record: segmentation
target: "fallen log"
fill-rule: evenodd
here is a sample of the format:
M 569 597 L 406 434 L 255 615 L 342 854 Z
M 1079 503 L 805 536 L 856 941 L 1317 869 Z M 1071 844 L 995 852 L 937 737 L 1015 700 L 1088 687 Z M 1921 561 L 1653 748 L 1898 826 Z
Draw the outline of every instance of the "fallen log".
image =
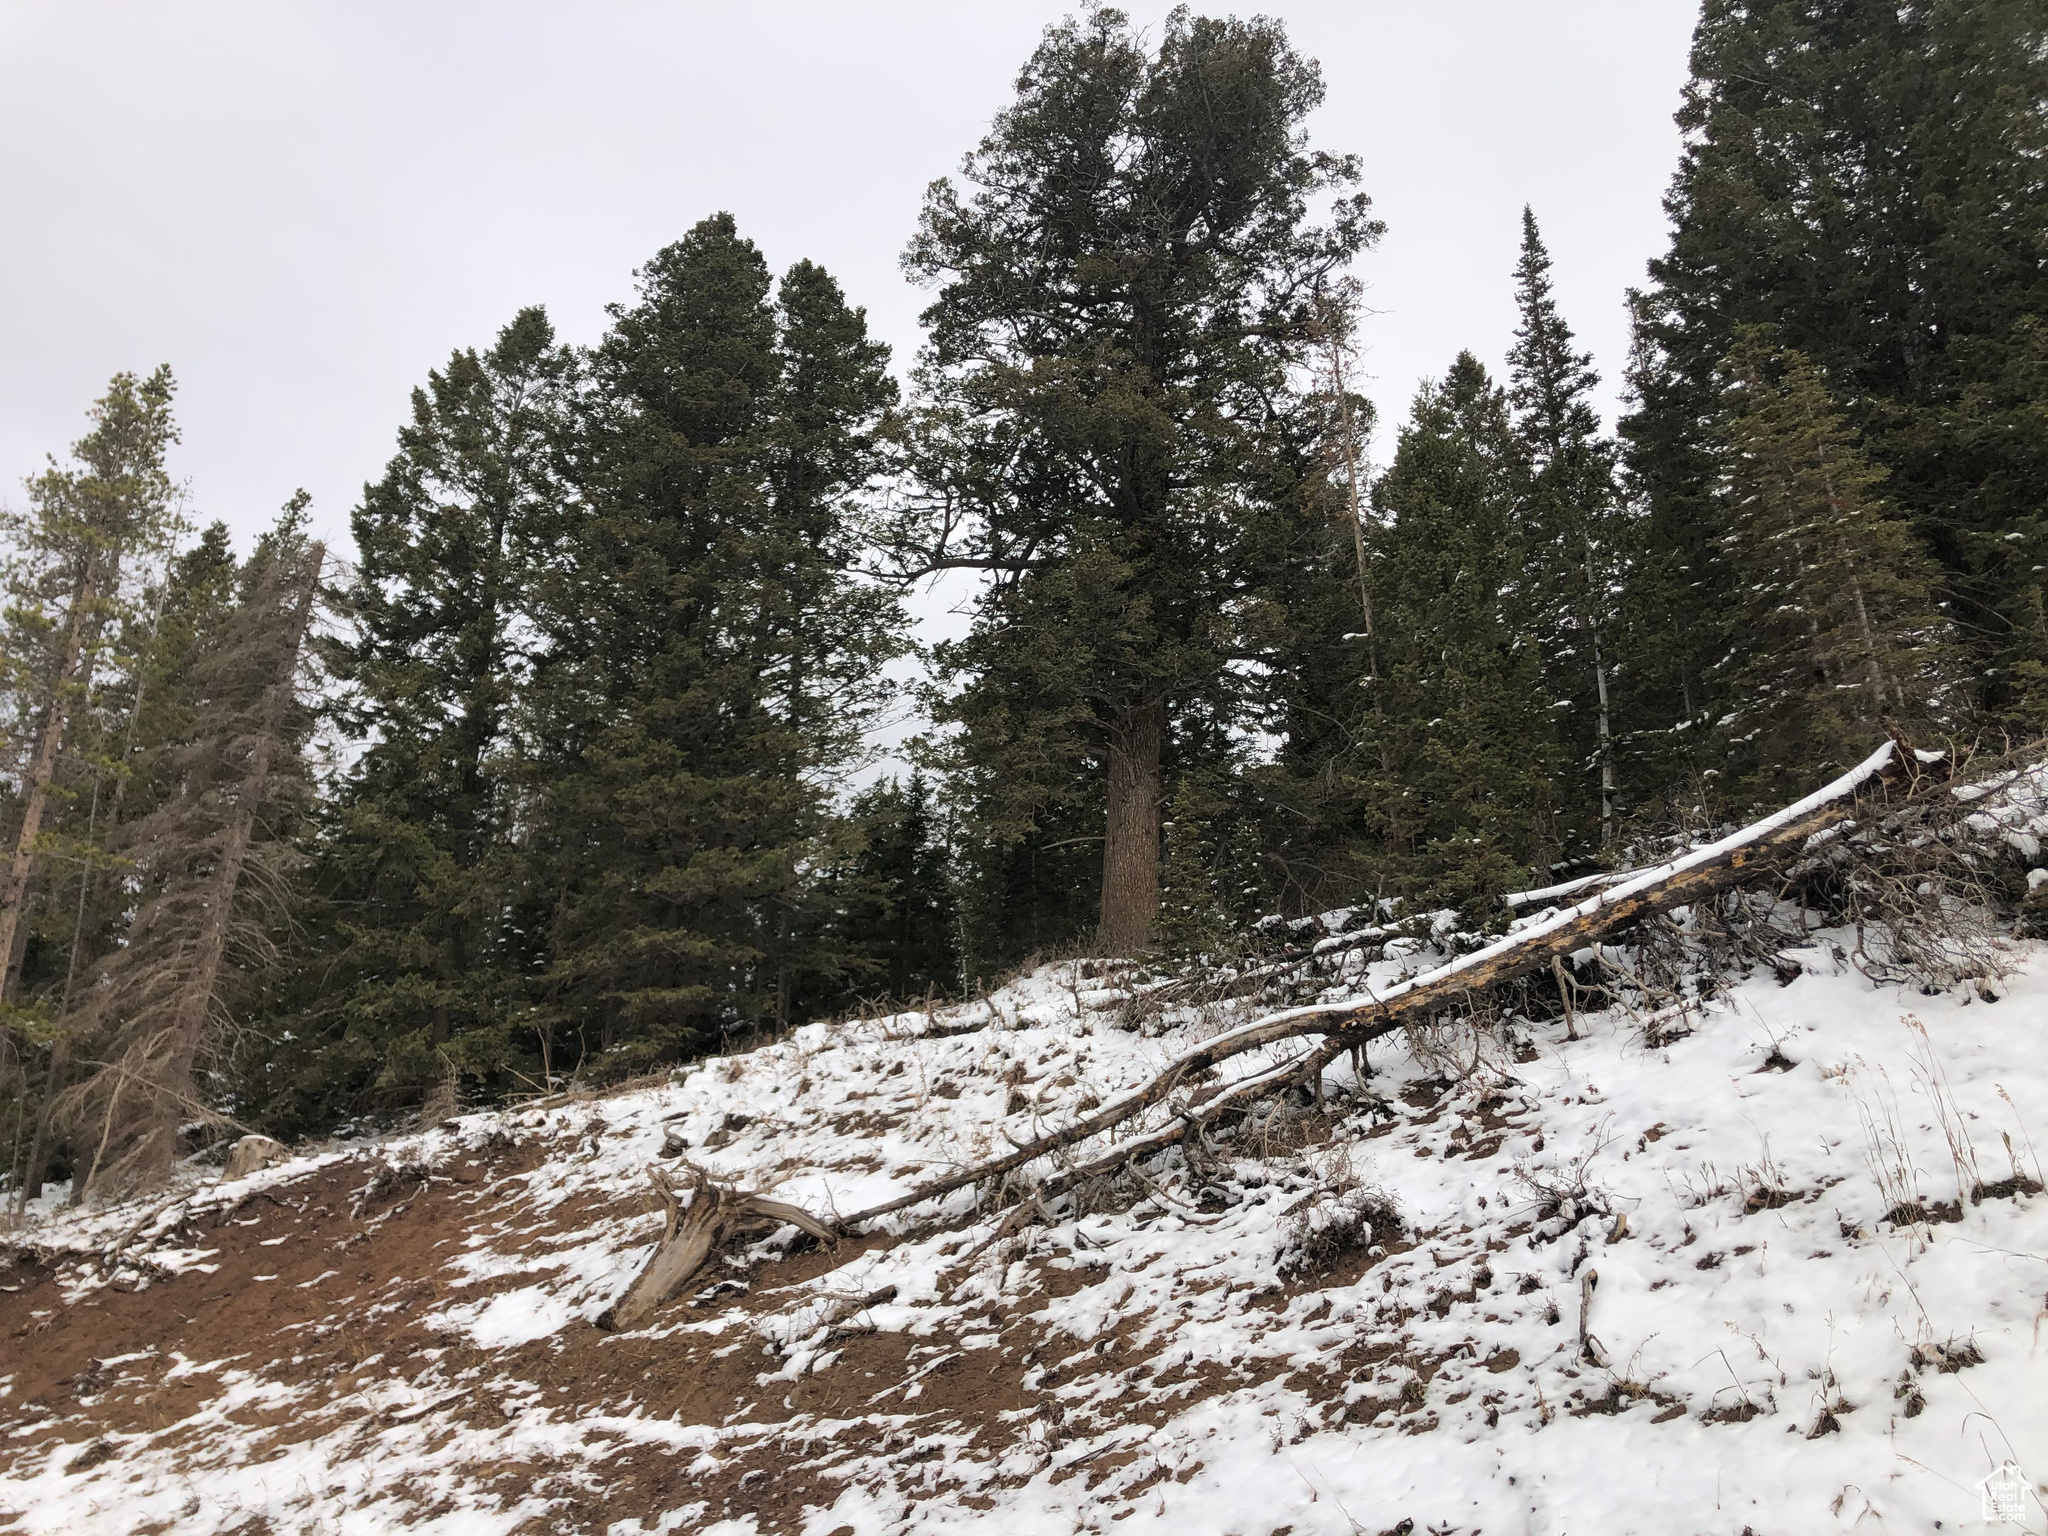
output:
M 1323 1036 L 1314 1049 L 1228 1086 L 1210 1102 L 1080 1163 L 1068 1163 L 1035 1188 L 1040 1197 L 1107 1173 L 1196 1134 L 1220 1118 L 1290 1085 L 1314 1081 L 1337 1056 L 1504 982 L 1543 968 L 1650 913 L 1707 900 L 1750 878 L 1776 856 L 1794 854 L 1855 817 L 1859 795 L 1917 772 L 1911 753 L 1889 741 L 1862 763 L 1813 795 L 1739 831 L 1653 868 L 1522 894 L 1525 901 L 1600 887 L 1575 905 L 1548 913 L 1488 945 L 1403 981 L 1376 997 L 1286 1010 L 1212 1037 L 1182 1053 L 1150 1081 L 1062 1128 L 1017 1144 L 1011 1152 L 934 1179 L 892 1200 L 828 1223 L 789 1203 L 720 1186 L 693 1164 L 689 1204 L 685 1207 L 673 1180 L 656 1166 L 647 1171 L 668 1212 L 662 1239 L 623 1297 L 597 1320 L 607 1329 L 635 1328 L 665 1302 L 733 1235 L 789 1223 L 827 1242 L 869 1222 L 1010 1172 L 1123 1125 L 1169 1097 L 1188 1078 L 1233 1057 L 1298 1038 Z
M 1165 1099 L 1188 1077 L 1241 1054 L 1298 1038 L 1322 1034 L 1328 1054 L 1384 1036 L 1465 997 L 1541 968 L 1652 912 L 1706 900 L 1750 877 L 1774 855 L 1797 851 L 1851 817 L 1859 794 L 1911 772 L 1912 754 L 1889 740 L 1860 764 L 1814 794 L 1722 839 L 1607 886 L 1574 905 L 1550 913 L 1492 943 L 1404 981 L 1375 998 L 1286 1010 L 1210 1038 L 1182 1053 L 1154 1078 L 1069 1125 L 1015 1146 L 1011 1152 L 934 1179 L 892 1200 L 842 1218 L 844 1231 L 1011 1171 L 1124 1124 Z M 1124 1144 L 1092 1166 L 1107 1167 L 1186 1134 L 1184 1124 Z M 1298 1062 L 1250 1081 L 1287 1076 Z
M 1038 1190 L 1041 1197 L 1060 1193 L 1091 1178 L 1112 1174 L 1134 1158 L 1144 1158 L 1201 1133 L 1225 1116 L 1243 1110 L 1260 1099 L 1281 1090 L 1313 1082 L 1329 1064 L 1359 1041 L 1358 1035 L 1339 1033 L 1331 1035 L 1302 1057 L 1291 1059 L 1279 1068 L 1240 1080 L 1214 1099 L 1151 1132 L 1117 1143 L 1113 1151 L 1090 1162 L 1066 1167 L 1044 1181 Z

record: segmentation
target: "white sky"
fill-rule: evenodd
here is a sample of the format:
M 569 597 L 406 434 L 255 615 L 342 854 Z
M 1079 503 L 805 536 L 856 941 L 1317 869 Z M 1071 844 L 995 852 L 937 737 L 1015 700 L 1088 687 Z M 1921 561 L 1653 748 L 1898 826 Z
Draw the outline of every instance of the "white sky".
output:
M 18 502 L 20 480 L 81 433 L 84 409 L 114 371 L 170 363 L 181 381 L 175 472 L 190 482 L 195 512 L 248 533 L 304 484 L 322 528 L 344 548 L 347 511 L 390 454 L 412 388 L 456 346 L 485 345 L 520 305 L 543 302 L 568 340 L 595 340 L 605 302 L 631 296 L 631 270 L 707 213 L 728 208 L 778 271 L 805 255 L 830 268 L 907 365 L 925 299 L 896 266 L 929 180 L 952 172 L 1000 106 L 1041 28 L 1067 7 L 1011 0 L 923 3 L 631 4 L 619 0 L 230 3 L 0 0 L 0 498 Z M 1675 163 L 1677 105 L 1695 0 L 1282 0 L 1264 6 L 1324 68 L 1329 98 L 1312 129 L 1319 147 L 1358 153 L 1389 236 L 1359 267 L 1378 311 L 1364 335 L 1385 445 L 1420 379 L 1467 345 L 1496 366 L 1509 340 L 1520 205 L 1534 203 L 1556 263 L 1560 305 L 1612 385 L 1627 350 L 1621 295 L 1665 238 L 1660 199 Z M 1127 7 L 1155 29 L 1166 5 Z

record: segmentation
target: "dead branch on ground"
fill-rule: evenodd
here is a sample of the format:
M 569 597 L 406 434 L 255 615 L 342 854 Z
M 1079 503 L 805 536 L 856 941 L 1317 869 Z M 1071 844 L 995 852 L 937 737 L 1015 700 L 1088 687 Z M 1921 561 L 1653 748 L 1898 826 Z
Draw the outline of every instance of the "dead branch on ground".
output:
M 1211 1038 L 1184 1052 L 1152 1080 L 1069 1125 L 1018 1145 L 1010 1152 L 930 1181 L 897 1198 L 845 1217 L 842 1226 L 848 1230 L 989 1179 L 1123 1125 L 1165 1099 L 1189 1078 L 1239 1055 L 1308 1036 L 1326 1037 L 1316 1056 L 1374 1040 L 1447 1007 L 1459 1006 L 1468 995 L 1541 968 L 1655 912 L 1698 903 L 1756 875 L 1776 857 L 1802 850 L 1813 837 L 1839 827 L 1855 809 L 1859 795 L 1905 777 L 1911 756 L 1889 741 L 1860 765 L 1815 794 L 1727 837 L 1625 879 L 1477 950 L 1409 979 L 1375 999 L 1286 1010 Z M 1134 1154 L 1153 1134 L 1117 1148 L 1118 1161 Z M 1255 1079 L 1275 1087 L 1287 1068 Z
M 729 1238 L 790 1223 L 822 1241 L 834 1241 L 833 1230 L 798 1207 L 759 1194 L 737 1191 L 713 1182 L 701 1167 L 689 1164 L 692 1181 L 688 1206 L 683 1204 L 675 1182 L 657 1166 L 646 1170 L 667 1212 L 663 1236 L 624 1296 L 598 1319 L 599 1327 L 626 1331 L 639 1326 L 684 1285 Z

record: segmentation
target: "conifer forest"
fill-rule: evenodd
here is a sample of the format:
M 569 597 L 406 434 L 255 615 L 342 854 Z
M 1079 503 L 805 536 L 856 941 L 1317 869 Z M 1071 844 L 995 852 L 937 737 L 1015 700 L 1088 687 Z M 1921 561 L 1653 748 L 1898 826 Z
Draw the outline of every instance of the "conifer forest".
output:
M 629 279 L 594 345 L 569 345 L 535 305 L 421 377 L 348 517 L 352 541 L 318 541 L 299 495 L 245 548 L 180 493 L 178 360 L 142 360 L 78 406 L 79 436 L 3 502 L 0 1133 L 14 1211 L 67 1180 L 74 1204 L 132 1194 L 253 1131 L 286 1140 L 360 1133 L 637 1079 L 826 1020 L 968 997 L 1042 959 L 1140 957 L 1161 972 L 1270 950 L 1290 920 L 1336 908 L 1456 916 L 1465 933 L 1505 934 L 1517 894 L 1636 866 L 1671 840 L 1750 823 L 1899 741 L 1916 750 L 2003 752 L 2048 733 L 2048 29 L 2037 0 L 1706 0 L 1691 51 L 1665 248 L 1626 297 L 1634 329 L 1618 428 L 1603 426 L 1595 369 L 1558 300 L 1540 206 L 1520 209 L 1520 256 L 1497 273 L 1519 316 L 1497 377 L 1470 350 L 1444 357 L 1401 421 L 1380 423 L 1356 382 L 1375 324 L 1364 293 L 1383 226 L 1348 146 L 1309 137 L 1324 79 L 1278 21 L 1177 12 L 1159 29 L 1095 7 L 1048 27 L 953 176 L 932 184 L 900 260 L 925 297 L 923 347 L 901 358 L 871 335 L 862 297 L 808 259 L 777 272 L 731 215 L 695 209 Z M 935 579 L 970 592 L 971 622 L 943 643 L 921 643 L 909 609 Z M 882 753 L 879 724 L 909 711 L 922 723 L 908 747 Z

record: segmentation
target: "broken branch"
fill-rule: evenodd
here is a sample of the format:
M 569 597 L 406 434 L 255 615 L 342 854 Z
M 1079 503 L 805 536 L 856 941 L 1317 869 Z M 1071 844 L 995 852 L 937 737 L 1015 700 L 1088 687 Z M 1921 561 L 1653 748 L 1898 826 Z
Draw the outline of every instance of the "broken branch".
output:
M 649 1166 L 647 1173 L 666 1210 L 664 1230 L 655 1250 L 621 1299 L 598 1318 L 598 1326 L 612 1331 L 638 1327 L 685 1284 L 717 1249 L 742 1232 L 790 1224 L 828 1243 L 838 1235 L 816 1218 L 796 1206 L 761 1195 L 737 1191 L 714 1183 L 701 1167 L 687 1164 L 692 1181 L 688 1206 L 684 1206 L 675 1182 L 661 1168 Z

